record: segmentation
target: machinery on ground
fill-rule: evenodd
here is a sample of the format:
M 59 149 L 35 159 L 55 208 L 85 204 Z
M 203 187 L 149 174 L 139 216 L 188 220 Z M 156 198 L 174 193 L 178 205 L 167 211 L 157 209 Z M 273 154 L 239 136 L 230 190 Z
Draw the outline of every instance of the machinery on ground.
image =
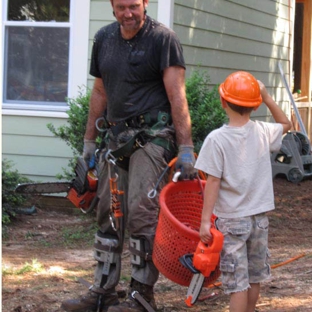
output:
M 285 134 L 282 141 L 282 148 L 277 152 L 272 153 L 271 157 L 272 171 L 273 178 L 281 174 L 286 176 L 288 181 L 294 183 L 298 183 L 304 179 L 304 178 L 312 176 L 312 156 L 311 145 L 308 138 L 306 130 L 296 105 L 280 63 L 278 64 L 279 68 L 284 85 L 286 88 L 291 101 L 292 106 L 299 124 L 301 131 L 291 131 Z
M 282 141 L 282 145 L 281 149 L 277 152 L 272 153 L 271 158 L 272 168 L 272 172 L 273 178 L 278 175 L 282 174 L 286 176 L 287 180 L 293 183 L 298 183 L 306 177 L 312 176 L 312 161 L 311 146 L 308 137 L 304 134 L 300 132 L 294 131 L 285 134 Z

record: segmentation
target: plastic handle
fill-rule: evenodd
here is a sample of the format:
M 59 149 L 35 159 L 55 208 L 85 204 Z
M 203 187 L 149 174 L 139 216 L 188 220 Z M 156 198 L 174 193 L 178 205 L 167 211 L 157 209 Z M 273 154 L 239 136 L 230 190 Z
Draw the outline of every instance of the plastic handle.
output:
M 175 173 L 172 179 L 173 182 L 177 182 L 179 177 L 181 174 L 181 172 L 179 171 Z

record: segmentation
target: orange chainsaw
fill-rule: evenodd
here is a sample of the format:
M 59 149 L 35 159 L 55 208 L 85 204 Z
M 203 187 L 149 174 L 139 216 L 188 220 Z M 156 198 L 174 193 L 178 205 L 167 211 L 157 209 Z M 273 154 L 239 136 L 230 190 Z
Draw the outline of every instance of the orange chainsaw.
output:
M 18 193 L 38 195 L 40 194 L 67 193 L 67 198 L 73 203 L 75 207 L 79 208 L 85 213 L 89 213 L 96 207 L 98 200 L 96 193 L 98 181 L 95 165 L 91 170 L 87 165 L 83 159 L 79 156 L 75 169 L 75 177 L 72 181 L 62 182 L 25 183 L 17 185 L 15 191 Z
M 223 243 L 224 238 L 222 233 L 213 227 L 211 228 L 212 240 L 211 244 L 204 244 L 201 240 L 198 244 L 194 254 L 189 254 L 182 256 L 179 260 L 181 264 L 190 270 L 193 274 L 190 284 L 188 288 L 187 295 L 185 301 L 186 305 L 190 307 L 194 305 L 198 298 L 204 284 L 206 278 L 210 277 L 211 274 L 213 274 L 219 264 L 220 258 L 220 254 L 222 249 Z

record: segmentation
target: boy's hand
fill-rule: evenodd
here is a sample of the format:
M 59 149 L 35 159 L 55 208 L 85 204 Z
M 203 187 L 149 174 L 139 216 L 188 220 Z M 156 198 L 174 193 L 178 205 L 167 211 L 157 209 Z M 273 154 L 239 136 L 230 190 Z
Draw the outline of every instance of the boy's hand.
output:
M 264 103 L 266 103 L 266 99 L 269 95 L 270 96 L 267 91 L 265 85 L 259 80 L 257 80 L 260 88 L 260 92 Z
M 201 222 L 200 230 L 199 232 L 201 241 L 204 243 L 208 244 L 212 240 L 212 236 L 210 231 L 211 227 L 211 223 L 210 221 L 208 222 Z
M 257 80 L 259 85 L 262 98 L 263 101 L 270 111 L 276 123 L 278 123 L 282 124 L 283 128 L 283 133 L 285 133 L 291 129 L 292 125 L 290 121 L 287 117 L 283 111 L 268 93 L 264 85 L 261 81 Z

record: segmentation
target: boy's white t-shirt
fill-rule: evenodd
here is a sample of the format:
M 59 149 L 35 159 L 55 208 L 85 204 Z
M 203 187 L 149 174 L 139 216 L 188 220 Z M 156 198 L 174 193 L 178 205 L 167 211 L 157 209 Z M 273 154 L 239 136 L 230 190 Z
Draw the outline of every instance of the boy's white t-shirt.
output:
M 221 179 L 220 189 L 218 199 L 214 208 L 214 214 L 219 217 L 226 218 L 235 218 L 253 215 L 269 211 L 274 209 L 274 198 L 272 177 L 271 156 L 271 152 L 280 150 L 282 141 L 283 128 L 281 124 L 275 123 L 269 123 L 251 120 L 242 127 L 234 127 L 225 125 L 220 128 L 213 131 L 206 137 L 197 159 L 195 166 L 197 169 Z

